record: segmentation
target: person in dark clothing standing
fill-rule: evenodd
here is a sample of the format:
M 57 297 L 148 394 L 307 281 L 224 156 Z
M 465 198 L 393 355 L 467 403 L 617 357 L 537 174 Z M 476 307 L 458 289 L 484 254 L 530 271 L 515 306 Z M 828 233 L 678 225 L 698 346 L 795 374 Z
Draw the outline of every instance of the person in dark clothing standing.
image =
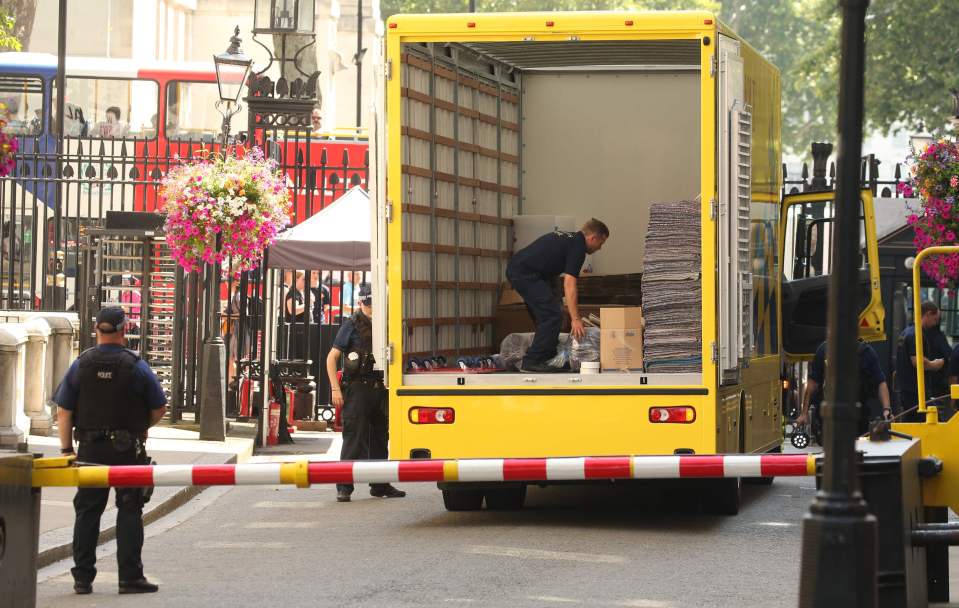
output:
M 857 355 L 859 366 L 859 400 L 861 408 L 859 428 L 860 434 L 868 431 L 870 420 L 891 418 L 892 414 L 889 389 L 876 352 L 869 344 L 859 341 L 857 347 Z M 811 363 L 803 396 L 801 413 L 796 420 L 796 425 L 805 426 L 809 420 L 810 405 L 815 406 L 818 419 L 823 420 L 820 406 L 825 394 L 826 364 L 827 343 L 823 342 L 818 348 Z
M 915 344 L 915 325 L 909 325 L 900 335 L 898 339 L 896 359 L 896 388 L 901 410 L 904 412 L 918 406 L 917 363 Z M 939 327 L 940 313 L 938 306 L 929 300 L 921 304 L 921 322 L 923 333 L 923 361 L 926 392 L 926 399 L 940 396 L 930 393 L 932 375 L 943 369 L 948 353 L 940 352 L 941 346 L 932 330 Z M 919 415 L 914 411 L 904 416 L 903 421 L 920 421 Z
M 388 394 L 383 383 L 382 372 L 375 370 L 372 352 L 372 298 L 369 284 L 363 284 L 359 286 L 358 308 L 350 318 L 344 321 L 338 332 L 326 361 L 334 406 L 342 407 L 343 437 L 341 460 L 379 460 L 388 458 Z M 375 497 L 390 498 L 404 497 L 406 493 L 388 484 L 370 484 L 370 494 Z M 352 484 L 337 484 L 337 502 L 349 502 L 354 488 Z M 337 369 L 339 358 L 345 354 L 342 386 L 337 378 Z
M 544 235 L 514 254 L 507 265 L 506 276 L 512 287 L 523 299 L 536 326 L 534 338 L 521 363 L 521 371 L 529 373 L 540 373 L 560 371 L 546 364 L 555 356 L 562 322 L 562 302 L 552 289 L 552 284 L 558 276 L 563 276 L 565 297 L 572 324 L 572 336 L 582 338 L 585 333 L 584 326 L 579 316 L 577 301 L 577 280 L 586 256 L 600 250 L 609 236 L 609 230 L 604 223 L 594 218 L 584 224 L 581 230 L 573 233 L 557 231 Z
M 79 444 L 77 456 L 80 461 L 105 465 L 131 465 L 149 463 L 145 450 L 147 430 L 161 419 L 165 413 L 166 399 L 158 379 L 147 363 L 134 352 L 124 348 L 126 318 L 122 308 L 114 306 L 101 309 L 96 318 L 97 346 L 87 350 L 72 364 L 57 390 L 54 399 L 58 406 L 58 427 L 62 454 L 74 454 L 73 441 L 74 435 Z M 117 557 L 119 569 L 119 590 L 120 594 L 156 592 L 159 588 L 144 577 L 141 555 L 144 538 L 142 512 L 145 497 L 143 488 L 116 488 L 117 520 Z M 75 593 L 90 594 L 96 574 L 96 549 L 100 528 L 100 520 L 107 503 L 110 488 L 78 488 L 74 501 L 76 515 L 73 545 L 75 566 L 72 570 Z

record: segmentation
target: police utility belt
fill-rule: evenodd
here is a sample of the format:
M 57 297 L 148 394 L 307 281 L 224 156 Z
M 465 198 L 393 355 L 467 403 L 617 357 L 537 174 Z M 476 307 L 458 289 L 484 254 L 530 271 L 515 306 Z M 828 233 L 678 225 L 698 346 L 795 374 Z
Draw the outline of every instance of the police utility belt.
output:
M 143 445 L 141 434 L 124 429 L 114 430 L 107 429 L 89 430 L 85 430 L 77 429 L 74 434 L 79 442 L 84 442 L 111 441 L 115 449 L 122 452 L 129 451 L 134 448 L 138 451 Z
M 354 350 L 347 353 L 344 364 L 344 370 L 343 379 L 346 384 L 358 383 L 365 384 L 374 387 L 384 387 L 382 371 L 374 370 L 375 359 L 371 353 L 358 350 Z

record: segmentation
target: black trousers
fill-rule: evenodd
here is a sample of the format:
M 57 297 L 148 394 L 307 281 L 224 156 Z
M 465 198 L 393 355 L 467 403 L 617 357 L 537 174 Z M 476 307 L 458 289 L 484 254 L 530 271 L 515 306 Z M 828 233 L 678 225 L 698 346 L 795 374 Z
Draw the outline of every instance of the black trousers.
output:
M 535 324 L 535 334 L 531 345 L 524 356 L 524 363 L 545 363 L 556 355 L 559 336 L 563 321 L 561 300 L 555 293 L 551 284 L 538 275 L 520 275 L 507 271 L 507 277 L 513 288 L 522 297 Z
M 96 550 L 100 529 L 100 519 L 106 507 L 109 495 L 109 488 L 79 488 L 74 499 L 76 517 L 74 529 L 73 550 L 75 566 L 71 571 L 76 582 L 92 583 L 96 576 Z M 116 522 L 117 554 L 120 581 L 125 582 L 143 578 L 141 555 L 144 538 L 142 515 L 143 495 L 141 488 L 116 488 L 117 518 Z M 140 463 L 135 447 L 125 453 L 117 451 L 109 439 L 80 442 L 77 457 L 79 461 L 108 465 L 131 465 Z
M 344 386 L 344 402 L 341 415 L 343 424 L 341 460 L 384 460 L 388 458 L 388 392 L 381 386 L 351 381 Z M 352 492 L 355 487 L 351 484 L 337 484 L 337 489 Z M 389 484 L 370 484 L 372 488 L 380 488 Z

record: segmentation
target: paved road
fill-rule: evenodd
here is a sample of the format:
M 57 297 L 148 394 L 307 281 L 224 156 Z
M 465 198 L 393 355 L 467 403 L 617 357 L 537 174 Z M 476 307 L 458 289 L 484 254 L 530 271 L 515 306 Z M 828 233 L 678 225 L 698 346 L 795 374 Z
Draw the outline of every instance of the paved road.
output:
M 102 571 L 91 596 L 74 596 L 65 562 L 40 571 L 39 606 L 199 606 L 312 606 L 415 607 L 464 605 L 543 608 L 571 606 L 662 608 L 722 606 L 767 607 L 798 605 L 800 519 L 814 494 L 812 479 L 781 479 L 771 486 L 745 486 L 743 511 L 736 517 L 709 516 L 658 502 L 647 489 L 566 487 L 531 490 L 526 510 L 516 512 L 447 513 L 436 488 L 427 484 L 406 484 L 407 499 L 371 499 L 360 486 L 352 504 L 337 504 L 330 486 L 304 490 L 256 487 L 210 489 L 173 514 L 151 526 L 144 554 L 147 574 L 162 585 L 160 593 L 135 599 L 116 595 L 116 567 L 112 544 L 100 549 Z

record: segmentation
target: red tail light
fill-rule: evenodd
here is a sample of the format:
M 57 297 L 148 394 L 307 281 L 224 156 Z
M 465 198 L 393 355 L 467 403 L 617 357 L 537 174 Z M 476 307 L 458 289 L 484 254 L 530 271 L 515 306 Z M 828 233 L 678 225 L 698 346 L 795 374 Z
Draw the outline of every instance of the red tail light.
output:
M 695 408 L 688 406 L 673 406 L 671 407 L 654 407 L 649 409 L 649 421 L 652 423 L 673 423 L 686 424 L 694 422 L 696 418 Z
M 416 407 L 409 409 L 409 419 L 412 424 L 452 424 L 455 419 L 455 411 L 451 408 Z

